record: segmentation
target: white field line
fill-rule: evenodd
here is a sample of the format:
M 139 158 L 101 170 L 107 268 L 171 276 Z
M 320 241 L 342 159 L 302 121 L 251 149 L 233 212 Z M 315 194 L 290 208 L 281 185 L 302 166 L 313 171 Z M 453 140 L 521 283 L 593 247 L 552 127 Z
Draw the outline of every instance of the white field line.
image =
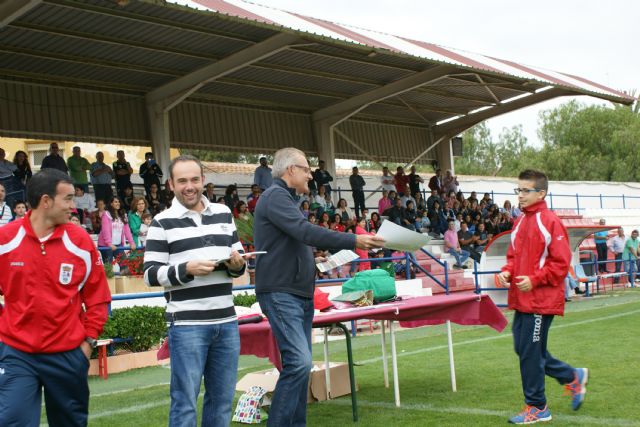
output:
M 465 415 L 475 415 L 508 417 L 514 414 L 503 411 L 489 410 L 477 408 L 453 407 L 437 407 L 427 404 L 404 404 L 402 408 L 410 410 L 436 412 Z M 638 425 L 637 420 L 615 419 L 601 418 L 585 416 L 567 416 L 560 415 L 555 418 L 578 424 L 589 424 L 613 426 L 631 426 Z M 163 400 L 151 403 L 122 407 L 118 409 L 89 414 L 89 420 L 93 419 L 142 411 L 170 404 L 170 399 Z M 640 310 L 633 311 L 568 323 L 556 326 L 555 329 L 581 325 L 599 321 L 622 317 L 638 313 Z M 359 406 L 364 406 L 395 409 L 395 404 L 384 402 L 371 402 L 359 400 Z M 453 345 L 466 345 L 496 339 L 511 337 L 507 334 L 497 336 L 459 342 Z M 398 356 L 404 356 L 448 348 L 444 345 L 399 354 Z M 122 390 L 91 396 L 96 397 L 136 390 L 166 384 L 166 383 L 144 386 L 127 390 Z M 349 399 L 326 402 L 321 404 L 349 405 L 351 404 Z M 383 359 L 379 357 L 359 363 L 370 363 Z M 42 423 L 40 427 L 48 425 Z
M 503 411 L 477 408 L 461 407 L 445 407 L 428 404 L 404 404 L 398 409 L 393 402 L 374 402 L 363 400 L 358 400 L 358 407 L 379 408 L 393 410 L 405 410 L 427 412 L 432 412 L 459 415 L 470 415 L 500 417 L 506 419 L 516 414 Z M 571 425 L 584 425 L 588 424 L 593 425 L 616 426 L 636 426 L 640 425 L 637 420 L 632 420 L 617 418 L 603 418 L 580 415 L 552 415 L 554 419 L 560 421 L 571 423 Z M 328 405 L 351 406 L 351 400 L 347 398 L 343 399 L 319 402 L 321 405 Z
M 553 330 L 582 325 L 626 316 L 640 313 L 640 309 L 632 311 L 594 318 L 578 321 L 564 323 L 556 326 L 552 326 Z M 460 346 L 501 339 L 511 338 L 512 334 L 503 334 L 499 335 L 463 341 L 453 343 L 453 346 Z M 416 350 L 403 352 L 397 354 L 397 358 L 401 357 L 447 349 L 448 345 L 440 345 L 438 346 L 428 347 Z M 383 357 L 379 356 L 378 357 L 362 360 L 354 361 L 361 365 L 375 362 L 382 361 Z M 390 354 L 387 358 L 391 358 Z

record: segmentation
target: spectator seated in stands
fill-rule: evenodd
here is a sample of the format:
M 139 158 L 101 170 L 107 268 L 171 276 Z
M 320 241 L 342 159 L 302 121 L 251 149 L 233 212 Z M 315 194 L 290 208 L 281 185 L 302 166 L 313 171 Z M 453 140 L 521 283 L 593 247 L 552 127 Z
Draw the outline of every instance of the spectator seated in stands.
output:
M 422 211 L 417 213 L 416 221 L 418 230 L 424 233 L 427 233 L 431 231 L 431 224 L 426 211 Z
M 473 221 L 471 215 L 467 213 L 463 218 L 465 223 L 467 223 L 468 228 L 470 232 L 475 233 L 476 229 L 476 225 Z
M 14 206 L 13 211 L 14 216 L 13 221 L 21 219 L 25 216 L 27 211 L 27 207 L 26 202 L 22 201 L 17 201 Z
M 135 197 L 132 204 L 131 209 L 128 214 L 128 222 L 136 247 L 140 246 L 139 239 L 139 233 L 143 220 L 143 215 L 148 212 L 148 207 L 146 199 L 141 196 L 139 197 Z
M 147 203 L 150 213 L 154 216 L 161 212 L 166 208 L 165 201 L 163 197 L 162 193 L 159 192 L 159 187 L 155 184 L 151 184 L 149 188 L 149 192 L 146 196 Z M 127 191 L 125 188 L 125 192 Z
M 345 232 L 346 228 L 345 222 L 344 224 L 342 220 L 342 215 L 336 212 L 333 217 L 333 221 L 330 223 L 330 227 L 328 227 L 332 230 L 341 232 Z
M 490 236 L 485 227 L 485 223 L 481 222 L 477 225 L 477 229 L 474 234 L 476 237 L 474 244 L 474 248 L 476 252 L 481 253 L 486 245 L 490 239 Z
M 310 212 L 310 204 L 308 200 L 304 200 L 300 206 L 300 210 L 301 210 L 305 219 L 308 219 Z
M 401 198 L 403 208 L 404 206 L 405 208 L 408 201 L 412 201 L 415 209 L 416 203 L 415 199 L 411 195 L 410 189 L 408 183 L 406 187 L 403 194 L 404 194 Z
M 380 226 L 381 222 L 380 216 L 377 212 L 373 212 L 370 217 L 367 221 L 365 229 L 370 232 L 377 232 Z
M 249 212 L 253 214 L 254 211 L 261 194 L 261 190 L 260 188 L 257 184 L 253 184 L 251 187 L 251 192 L 247 197 L 247 207 Z
M 338 201 L 338 205 L 334 213 L 334 217 L 336 214 L 340 214 L 342 222 L 345 226 L 350 224 L 355 217 L 351 209 L 347 206 L 347 202 L 345 199 L 341 199 Z
M 356 235 L 368 234 L 371 235 L 376 234 L 366 230 L 366 224 L 367 220 L 363 217 L 359 217 L 357 221 L 354 231 Z M 357 271 L 371 270 L 371 266 L 370 262 L 362 262 L 353 264 L 357 264 Z M 369 258 L 369 254 L 367 250 L 363 249 L 355 249 L 355 251 L 361 259 L 365 259 Z
M 384 212 L 383 215 L 387 216 L 389 220 L 393 222 L 398 225 L 402 225 L 403 212 L 402 211 L 402 203 L 400 198 L 396 198 L 393 205 Z
M 504 212 L 500 213 L 500 221 L 498 225 L 500 233 L 511 230 L 513 225 L 513 220 L 511 216 L 508 212 Z
M 318 225 L 317 224 L 317 217 L 314 213 L 310 213 L 307 219 L 312 224 Z
M 166 209 L 170 208 L 175 195 L 171 188 L 169 184 L 169 180 L 168 178 L 165 182 L 163 190 L 160 191 L 162 201 L 163 201 L 165 205 L 165 209 Z
M 75 207 L 77 209 L 81 224 L 84 224 L 84 219 L 88 217 L 90 213 L 96 209 L 96 205 L 94 197 L 90 194 L 85 192 L 83 185 L 78 185 L 74 185 L 75 191 L 75 195 L 73 199 Z
M 237 185 L 231 184 L 226 187 L 224 199 L 227 206 L 232 212 L 239 200 L 237 189 Z
M 481 254 L 474 249 L 474 244 L 477 239 L 477 237 L 468 229 L 468 225 L 463 221 L 460 225 L 460 230 L 457 232 L 459 244 L 461 249 L 467 251 L 472 259 L 477 262 L 480 262 Z
M 325 211 L 319 216 L 318 225 L 325 228 L 330 228 L 330 218 L 329 213 Z
M 0 226 L 5 225 L 12 221 L 13 217 L 12 210 L 8 203 L 7 203 L 5 199 L 6 195 L 6 189 L 4 184 L 0 183 Z
M 203 195 L 207 198 L 210 203 L 215 203 L 217 199 L 217 197 L 215 193 L 215 188 L 213 183 L 207 183 L 204 190 Z
M 422 195 L 420 191 L 417 191 L 419 192 L 414 193 L 413 197 L 415 201 L 415 208 L 418 213 L 427 211 L 427 207 L 426 202 Z
M 420 231 L 418 227 L 417 220 L 417 215 L 414 206 L 414 202 L 411 200 L 407 200 L 406 205 L 402 211 L 402 222 L 401 224 L 403 227 L 413 231 Z
M 392 202 L 389 198 L 389 192 L 385 189 L 382 190 L 382 195 L 378 202 L 378 212 L 383 212 L 392 206 Z
M 455 258 L 456 262 L 454 265 L 455 268 L 463 269 L 467 267 L 464 264 L 471 254 L 467 251 L 462 249 L 459 244 L 458 235 L 455 230 L 455 226 L 454 221 L 448 221 L 448 229 L 444 235 L 444 242 L 446 251 Z
M 429 214 L 429 218 L 431 226 L 431 232 L 437 234 L 435 235 L 442 236 L 447 230 L 447 219 L 442 209 L 439 201 L 435 201 L 431 210 Z
M 426 203 L 428 211 L 432 211 L 434 203 L 437 201 L 440 204 L 441 208 L 444 204 L 443 200 L 440 197 L 437 191 L 438 190 L 432 190 L 431 193 L 430 197 L 427 199 Z
M 146 213 L 142 215 L 142 222 L 139 229 L 138 234 L 138 246 L 145 247 L 146 245 L 147 234 L 153 218 L 150 213 Z
M 503 210 L 509 214 L 513 221 L 514 220 L 521 215 L 521 210 L 517 207 L 513 207 L 510 201 L 506 199 L 503 205 Z
M 469 198 L 467 200 L 471 203 L 476 202 L 476 204 L 478 203 L 477 194 L 475 191 L 472 191 L 470 194 Z

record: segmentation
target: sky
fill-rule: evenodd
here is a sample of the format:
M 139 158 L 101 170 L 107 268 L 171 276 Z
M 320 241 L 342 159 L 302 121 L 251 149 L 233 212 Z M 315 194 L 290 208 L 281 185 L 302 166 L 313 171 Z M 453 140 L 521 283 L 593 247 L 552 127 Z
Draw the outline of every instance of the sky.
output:
M 411 38 L 471 52 L 479 53 L 580 76 L 612 88 L 624 91 L 640 90 L 640 51 L 637 26 L 640 21 L 640 0 L 543 0 L 529 1 L 505 0 L 468 0 L 446 1 L 418 0 L 254 0 L 255 3 L 340 23 Z M 493 137 L 497 138 L 503 128 L 521 125 L 530 144 L 541 146 L 537 134 L 539 111 L 554 108 L 572 98 L 562 97 L 488 120 Z M 583 96 L 576 99 L 589 104 L 611 104 L 594 98 Z

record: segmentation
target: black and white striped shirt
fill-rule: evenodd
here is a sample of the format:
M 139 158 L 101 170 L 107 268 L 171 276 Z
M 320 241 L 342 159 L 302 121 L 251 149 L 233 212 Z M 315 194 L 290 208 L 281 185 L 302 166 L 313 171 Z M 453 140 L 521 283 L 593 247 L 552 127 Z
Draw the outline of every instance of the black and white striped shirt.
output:
M 206 276 L 193 276 L 186 273 L 187 261 L 204 259 L 215 260 L 227 258 L 233 249 L 243 252 L 242 245 L 239 241 L 232 213 L 227 206 L 210 202 L 203 196 L 204 210 L 200 213 L 185 208 L 178 200 L 174 199 L 172 206 L 155 217 L 149 228 L 144 259 L 144 281 L 151 286 L 164 286 L 167 303 L 165 319 L 177 325 L 192 325 L 222 323 L 235 320 L 236 316 L 233 304 L 232 287 L 232 278 L 242 274 L 244 270 L 237 272 L 228 271 L 223 264 Z

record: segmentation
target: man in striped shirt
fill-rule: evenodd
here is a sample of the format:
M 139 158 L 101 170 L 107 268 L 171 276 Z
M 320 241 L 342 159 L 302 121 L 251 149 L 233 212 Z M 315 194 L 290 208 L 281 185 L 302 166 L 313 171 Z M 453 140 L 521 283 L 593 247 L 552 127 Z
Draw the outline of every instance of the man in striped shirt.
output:
M 196 404 L 201 382 L 204 375 L 205 391 L 202 416 L 202 426 L 229 426 L 231 417 L 240 345 L 237 321 L 233 305 L 232 278 L 244 274 L 245 262 L 239 253 L 242 249 L 229 207 L 221 204 L 210 203 L 203 193 L 204 174 L 202 164 L 195 157 L 184 155 L 173 159 L 169 167 L 171 189 L 175 194 L 175 200 L 171 207 L 155 217 L 148 231 L 144 261 L 145 281 L 152 286 L 164 286 L 167 303 L 165 317 L 169 325 L 169 336 L 171 363 L 170 406 L 169 426 L 196 426 Z

